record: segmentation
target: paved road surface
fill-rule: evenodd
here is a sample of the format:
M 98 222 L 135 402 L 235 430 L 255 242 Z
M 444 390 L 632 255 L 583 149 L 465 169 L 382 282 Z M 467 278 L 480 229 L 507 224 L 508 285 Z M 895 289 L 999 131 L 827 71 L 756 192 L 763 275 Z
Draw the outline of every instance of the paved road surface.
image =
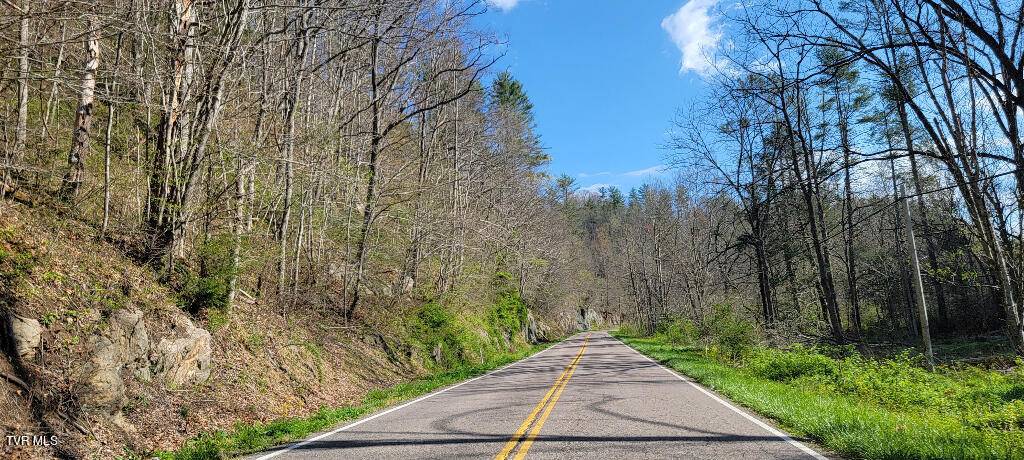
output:
M 420 458 L 573 459 L 582 458 L 823 459 L 812 450 L 655 363 L 605 333 L 581 333 L 530 358 L 503 369 L 298 443 L 252 457 L 262 459 L 405 459 Z

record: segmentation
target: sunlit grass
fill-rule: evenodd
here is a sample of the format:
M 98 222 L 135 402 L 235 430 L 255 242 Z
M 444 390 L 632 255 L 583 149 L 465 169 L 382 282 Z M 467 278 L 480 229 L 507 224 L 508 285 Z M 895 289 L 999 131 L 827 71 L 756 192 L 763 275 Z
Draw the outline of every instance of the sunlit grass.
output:
M 995 398 L 1005 398 L 1006 379 L 992 371 L 976 370 L 966 372 L 951 370 L 950 375 L 934 374 L 934 381 L 949 380 L 932 403 L 928 401 L 903 407 L 886 407 L 886 394 L 908 393 L 903 386 L 916 384 L 899 378 L 875 383 L 860 394 L 850 394 L 850 386 L 843 387 L 843 380 L 862 371 L 873 372 L 880 364 L 865 362 L 862 369 L 841 369 L 831 372 L 829 377 L 809 376 L 776 381 L 759 375 L 744 364 L 723 362 L 707 356 L 703 350 L 670 345 L 663 338 L 637 338 L 619 335 L 620 339 L 638 350 L 740 404 L 774 420 L 795 436 L 812 439 L 844 457 L 876 459 L 981 459 L 1024 458 L 1024 428 L 1016 417 L 1016 406 L 1024 404 L 1017 400 L 986 402 Z M 855 360 L 835 360 L 837 365 L 850 367 Z M 998 423 L 1005 411 L 1006 424 Z M 942 398 L 954 399 L 945 406 Z

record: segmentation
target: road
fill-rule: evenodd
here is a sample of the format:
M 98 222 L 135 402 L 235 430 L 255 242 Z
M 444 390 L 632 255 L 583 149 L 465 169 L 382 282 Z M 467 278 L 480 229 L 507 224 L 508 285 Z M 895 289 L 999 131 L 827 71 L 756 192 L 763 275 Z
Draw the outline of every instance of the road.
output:
M 324 459 L 492 458 L 497 459 L 658 458 L 717 459 L 824 459 L 821 455 L 693 383 L 646 358 L 604 332 L 582 333 L 527 359 L 491 373 L 288 446 L 252 457 L 259 460 Z

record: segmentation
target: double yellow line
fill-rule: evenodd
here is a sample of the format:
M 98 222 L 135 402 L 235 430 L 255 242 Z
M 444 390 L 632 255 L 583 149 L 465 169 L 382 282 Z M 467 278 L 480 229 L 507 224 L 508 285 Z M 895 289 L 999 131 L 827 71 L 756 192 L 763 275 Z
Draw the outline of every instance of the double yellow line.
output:
M 509 440 L 495 458 L 495 460 L 506 460 L 518 444 L 519 448 L 513 459 L 520 460 L 524 458 L 542 428 L 569 381 L 585 351 L 589 337 L 588 333 L 575 357 L 556 380 L 553 385 L 520 426 L 516 432 Z M 528 435 L 523 439 L 528 429 L 530 430 Z M 523 443 L 519 443 L 522 438 Z M 539 419 L 536 417 L 540 414 Z

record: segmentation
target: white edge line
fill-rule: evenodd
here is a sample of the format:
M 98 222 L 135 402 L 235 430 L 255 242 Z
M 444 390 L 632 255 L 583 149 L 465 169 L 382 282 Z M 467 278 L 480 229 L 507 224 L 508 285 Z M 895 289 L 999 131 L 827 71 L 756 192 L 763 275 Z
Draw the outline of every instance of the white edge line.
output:
M 776 429 L 721 398 L 692 381 L 635 349 L 627 344 L 616 338 L 621 343 L 629 349 L 681 380 L 685 382 L 709 397 L 764 429 L 818 460 L 828 460 L 828 458 L 817 452 L 786 434 Z
M 346 430 L 417 403 L 467 384 L 499 372 L 538 356 L 560 345 L 565 341 L 555 344 L 529 356 L 484 374 L 445 388 L 425 395 L 413 400 L 391 408 L 335 429 L 290 445 L 284 448 L 269 453 L 253 460 L 266 460 Z

